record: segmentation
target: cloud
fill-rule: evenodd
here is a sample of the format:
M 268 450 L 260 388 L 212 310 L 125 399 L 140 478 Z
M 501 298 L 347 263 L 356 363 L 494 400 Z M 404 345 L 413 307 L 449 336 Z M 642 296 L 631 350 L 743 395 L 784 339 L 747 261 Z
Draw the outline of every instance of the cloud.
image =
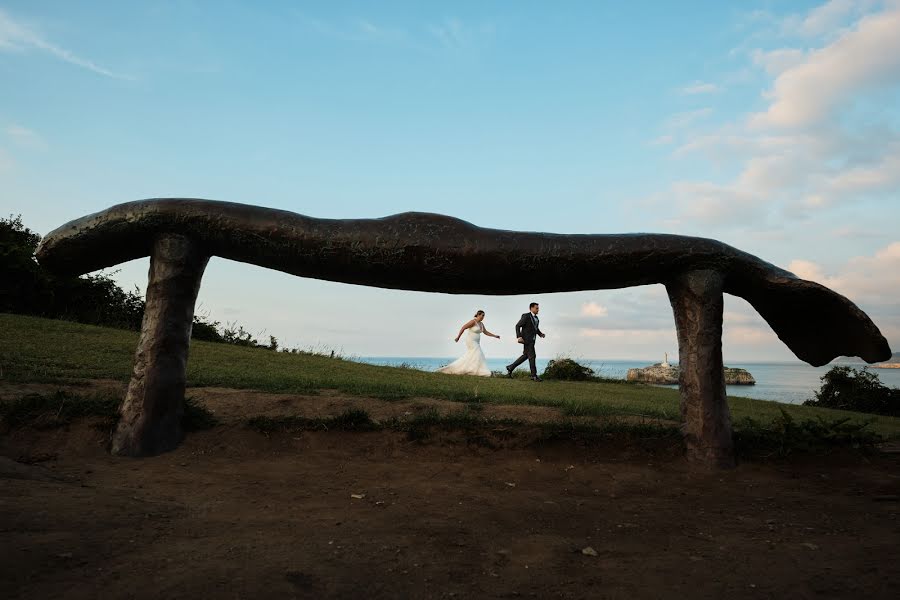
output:
M 445 49 L 456 52 L 469 52 L 478 49 L 484 39 L 491 37 L 494 33 L 494 26 L 490 24 L 470 25 L 456 18 L 445 18 L 442 22 L 427 26 L 426 31 L 442 45 Z
M 890 154 L 885 156 L 876 164 L 862 166 L 846 169 L 829 178 L 823 185 L 836 196 L 845 196 L 865 193 L 889 191 L 893 191 L 900 187 L 900 145 Z
M 900 308 L 897 303 L 900 296 L 900 240 L 885 245 L 870 256 L 857 256 L 829 272 L 821 265 L 809 260 L 799 258 L 791 261 L 788 268 L 798 276 L 819 283 L 835 290 L 861 306 L 874 317 L 879 316 L 886 317 L 900 324 Z
M 708 107 L 677 113 L 669 117 L 666 121 L 665 126 L 671 129 L 677 129 L 684 128 L 709 115 L 712 113 L 712 108 Z
M 722 335 L 723 349 L 732 346 L 740 347 L 746 349 L 747 346 L 756 347 L 770 346 L 779 343 L 778 337 L 770 328 L 741 326 L 731 327 L 724 326 Z
M 367 19 L 357 19 L 348 23 L 337 25 L 330 23 L 295 12 L 295 17 L 310 29 L 323 36 L 338 40 L 351 42 L 396 45 L 413 45 L 410 35 L 405 30 L 386 27 Z
M 121 75 L 104 68 L 89 60 L 81 57 L 66 49 L 58 46 L 45 39 L 26 25 L 13 19 L 4 10 L 0 8 L 0 50 L 21 52 L 29 50 L 40 50 L 68 63 L 107 77 L 118 79 L 132 79 L 129 77 Z
M 834 238 L 859 239 L 868 239 L 885 237 L 884 234 L 872 231 L 872 229 L 851 225 L 836 228 L 830 232 L 830 236 Z
M 862 11 L 873 6 L 875 2 L 862 0 L 832 0 L 820 6 L 811 9 L 803 19 L 796 21 L 796 32 L 801 35 L 810 37 L 823 35 L 838 29 L 846 22 L 848 18 L 857 15 Z
M 806 57 L 805 51 L 794 48 L 782 48 L 769 51 L 763 51 L 759 49 L 752 50 L 751 57 L 754 64 L 761 67 L 769 74 L 774 76 L 780 74 L 789 69 L 801 64 Z
M 692 95 L 714 93 L 721 91 L 721 87 L 716 84 L 699 81 L 695 81 L 681 89 L 681 93 L 687 95 Z
M 28 148 L 35 149 L 46 149 L 47 145 L 41 136 L 35 132 L 20 125 L 16 124 L 10 124 L 5 131 L 6 135 L 17 145 Z
M 854 28 L 839 36 L 835 41 L 820 49 L 808 53 L 803 60 L 779 74 L 767 96 L 773 100 L 766 111 L 751 116 L 750 125 L 758 127 L 776 126 L 786 128 L 814 126 L 829 118 L 837 109 L 854 98 L 863 90 L 886 87 L 900 82 L 900 5 L 876 14 L 863 17 Z
M 822 270 L 821 266 L 811 261 L 800 259 L 794 259 L 789 264 L 787 269 L 799 277 L 803 279 L 820 283 L 824 282 L 826 278 Z
M 596 317 L 602 317 L 607 316 L 608 312 L 607 308 L 595 302 L 583 303 L 581 307 L 581 313 L 583 316 Z
M 764 215 L 758 210 L 763 200 L 752 192 L 730 185 L 724 185 L 703 181 L 680 181 L 672 184 L 672 190 L 675 195 L 674 202 L 683 220 L 700 224 L 725 226 L 732 225 L 746 225 L 761 221 Z
M 900 306 L 897 301 L 900 296 L 900 240 L 885 245 L 869 256 L 857 256 L 836 267 L 828 269 L 817 263 L 804 259 L 795 259 L 789 264 L 789 269 L 800 277 L 825 285 L 843 295 L 856 304 L 869 315 L 895 350 L 900 346 Z
M 599 331 L 633 330 L 674 332 L 674 319 L 664 286 L 660 285 L 651 285 L 625 290 L 602 292 L 602 303 L 595 300 L 580 303 L 574 312 L 559 314 L 554 320 L 558 327 L 580 336 L 597 336 Z
M 483 39 L 493 34 L 494 28 L 489 24 L 471 26 L 456 18 L 447 18 L 436 24 L 427 24 L 417 31 L 388 27 L 366 18 L 361 18 L 345 23 L 330 23 L 295 11 L 294 16 L 308 28 L 321 35 L 338 40 L 358 43 L 381 44 L 404 47 L 423 52 L 435 52 L 435 43 L 442 49 L 457 52 L 466 52 L 475 50 Z
M 699 153 L 728 177 L 714 181 L 700 179 L 672 182 L 669 194 L 657 196 L 667 205 L 660 217 L 675 223 L 754 228 L 820 218 L 836 207 L 864 201 L 885 203 L 900 194 L 900 114 L 887 98 L 894 98 L 900 81 L 900 2 L 894 1 L 877 13 L 860 17 L 852 27 L 838 31 L 818 48 L 757 50 L 748 58 L 772 77 L 765 107 L 739 116 L 729 123 L 697 132 L 696 123 L 706 113 L 693 111 L 677 114 L 664 125 L 662 134 L 671 136 L 676 126 L 679 143 L 673 148 L 673 158 L 684 159 Z M 846 6 L 831 5 L 828 21 L 825 10 L 809 23 L 835 22 L 835 14 L 858 15 L 861 4 L 848 13 Z

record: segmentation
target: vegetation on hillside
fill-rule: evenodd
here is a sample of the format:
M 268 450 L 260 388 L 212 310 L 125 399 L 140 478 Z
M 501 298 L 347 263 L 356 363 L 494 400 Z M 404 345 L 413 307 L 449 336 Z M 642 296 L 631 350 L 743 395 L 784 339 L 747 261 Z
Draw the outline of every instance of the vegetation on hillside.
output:
M 594 373 L 592 369 L 586 366 L 582 365 L 570 358 L 557 358 L 549 361 L 542 375 L 543 379 L 552 379 L 568 381 L 587 381 L 594 378 Z
M 124 291 L 112 278 L 113 273 L 103 272 L 80 276 L 53 274 L 42 267 L 35 258 L 35 252 L 41 239 L 40 235 L 26 227 L 19 216 L 0 219 L 0 312 L 23 314 L 139 331 L 146 302 L 137 287 L 131 291 Z M 277 350 L 279 346 L 276 338 L 270 335 L 268 345 L 259 342 L 241 326 L 234 323 L 223 325 L 217 321 L 210 321 L 204 315 L 195 315 L 192 330 L 192 339 Z
M 822 385 L 819 391 L 815 392 L 816 400 L 806 400 L 805 405 L 891 416 L 900 416 L 900 389 L 886 387 L 880 380 L 877 374 L 865 368 L 859 370 L 852 367 L 839 365 L 834 367 L 821 377 Z
M 25 227 L 19 216 L 0 220 L 0 312 L 28 314 L 135 330 L 140 328 L 145 303 L 137 290 L 125 292 L 105 273 L 79 277 L 54 275 L 45 270 L 35 259 L 34 254 L 41 238 L 38 234 Z
M 519 379 L 456 376 L 365 364 L 315 353 L 274 353 L 263 349 L 197 341 L 192 344 L 187 373 L 188 386 L 216 386 L 282 393 L 318 394 L 322 389 L 386 400 L 421 398 L 445 399 L 473 406 L 477 404 L 536 405 L 558 408 L 564 416 L 659 423 L 674 425 L 680 420 L 679 391 L 650 385 L 598 381 L 574 382 L 548 380 L 541 384 Z M 65 382 L 82 379 L 114 379 L 128 381 L 138 333 L 24 316 L 0 314 L 0 378 L 14 382 Z M 842 419 L 861 424 L 871 422 L 871 429 L 882 436 L 900 437 L 900 419 L 814 407 L 730 397 L 728 401 L 736 426 L 746 418 L 767 428 L 785 412 L 798 422 L 821 419 L 831 422 Z

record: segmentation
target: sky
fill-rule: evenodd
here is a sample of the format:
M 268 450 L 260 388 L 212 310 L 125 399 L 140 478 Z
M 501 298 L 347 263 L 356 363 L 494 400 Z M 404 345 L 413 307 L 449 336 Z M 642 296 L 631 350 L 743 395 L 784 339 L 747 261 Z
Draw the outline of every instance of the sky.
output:
M 122 202 L 155 197 L 197 197 L 274 207 L 320 218 L 372 218 L 410 211 L 441 213 L 491 228 L 562 233 L 659 232 L 715 238 L 844 294 L 872 317 L 896 353 L 900 341 L 900 0 L 693 2 L 313 2 L 0 0 L 0 215 L 21 215 L 26 226 L 42 235 L 73 219 Z M 487 328 L 502 336 L 482 343 L 488 358 L 517 355 L 513 326 L 532 300 L 542 304 L 538 357 L 657 360 L 678 355 L 674 323 L 664 286 L 523 296 L 453 295 L 386 290 L 302 278 L 213 257 L 204 276 L 196 311 L 210 320 L 241 325 L 264 341 L 274 334 L 283 346 L 361 356 L 453 357 L 463 350 L 452 342 L 461 324 L 483 308 Z M 748 303 L 726 294 L 723 345 L 725 362 L 797 360 Z M 125 289 L 146 289 L 148 258 L 107 269 Z

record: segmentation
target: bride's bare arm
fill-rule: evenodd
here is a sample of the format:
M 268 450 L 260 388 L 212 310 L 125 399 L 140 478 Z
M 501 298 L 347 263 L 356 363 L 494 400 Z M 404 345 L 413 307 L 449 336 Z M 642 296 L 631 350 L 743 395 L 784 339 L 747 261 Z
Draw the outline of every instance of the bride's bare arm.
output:
M 500 336 L 492 333 L 486 329 L 486 326 L 483 330 L 483 331 L 485 335 L 499 339 L 500 339 Z
M 458 342 L 460 338 L 463 334 L 465 330 L 473 326 L 475 322 L 474 318 L 464 324 L 461 328 L 458 334 L 455 339 L 455 342 Z

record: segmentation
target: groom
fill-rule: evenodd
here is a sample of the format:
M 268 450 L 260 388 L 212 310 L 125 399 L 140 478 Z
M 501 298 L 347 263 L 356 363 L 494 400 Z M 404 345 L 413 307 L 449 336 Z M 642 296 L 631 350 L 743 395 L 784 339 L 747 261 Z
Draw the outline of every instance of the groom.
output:
M 514 370 L 527 359 L 529 363 L 531 374 L 531 380 L 539 382 L 543 380 L 537 375 L 536 362 L 536 355 L 535 346 L 536 336 L 545 337 L 544 333 L 540 331 L 538 315 L 539 307 L 538 303 L 532 302 L 529 306 L 529 312 L 523 314 L 516 325 L 516 335 L 518 343 L 524 344 L 523 353 L 514 363 L 506 366 L 508 376 L 511 377 Z

